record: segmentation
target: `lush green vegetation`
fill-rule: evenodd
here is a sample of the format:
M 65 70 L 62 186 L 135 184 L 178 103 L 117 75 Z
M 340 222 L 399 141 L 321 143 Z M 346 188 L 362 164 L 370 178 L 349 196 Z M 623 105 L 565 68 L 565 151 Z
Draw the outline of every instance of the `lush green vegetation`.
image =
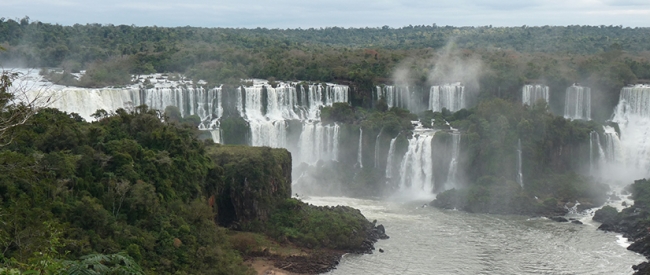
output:
M 223 184 L 221 177 L 208 177 L 220 171 L 205 153 L 204 145 L 194 138 L 195 133 L 193 126 L 162 122 L 160 113 L 139 106 L 132 114 L 122 110 L 95 123 L 85 123 L 77 116 L 49 109 L 42 110 L 27 123 L 13 132 L 14 141 L 0 151 L 0 199 L 3 221 L 0 225 L 3 263 L 36 261 L 39 253 L 51 248 L 50 239 L 53 232 L 61 232 L 60 247 L 54 247 L 62 258 L 73 259 L 92 253 L 110 254 L 125 252 L 144 268 L 147 273 L 168 273 L 245 274 L 248 270 L 241 265 L 241 259 L 229 246 L 224 228 L 218 228 L 214 221 L 215 214 L 208 204 L 207 191 Z
M 14 64 L 32 67 L 57 67 L 65 70 L 64 74 L 50 74 L 53 80 L 63 84 L 90 87 L 109 85 L 123 85 L 130 81 L 129 74 L 176 72 L 206 80 L 213 85 L 224 83 L 240 83 L 241 78 L 251 78 L 337 82 L 351 85 L 355 89 L 350 101 L 355 106 L 371 107 L 371 92 L 374 86 L 383 83 L 390 83 L 396 68 L 407 68 L 409 73 L 406 80 L 412 85 L 426 86 L 442 80 L 434 78 L 436 65 L 468 59 L 480 66 L 479 85 L 482 97 L 519 98 L 521 86 L 526 83 L 547 83 L 558 97 L 552 96 L 552 105 L 561 99 L 560 93 L 572 83 L 579 82 L 598 90 L 593 99 L 607 107 L 595 109 L 594 118 L 605 120 L 618 97 L 618 92 L 624 84 L 650 81 L 650 28 L 624 28 L 617 26 L 518 27 L 498 28 L 489 27 L 411 26 L 395 29 L 386 27 L 355 29 L 335 28 L 292 30 L 201 28 L 185 27 L 173 28 L 102 25 L 96 24 L 65 26 L 23 20 L 0 20 L 0 45 L 8 50 L 0 54 L 0 60 L 6 65 Z M 86 70 L 86 74 L 77 80 L 69 74 Z
M 359 210 L 344 206 L 328 207 L 318 207 L 306 204 L 296 199 L 286 199 L 271 213 L 268 222 L 257 224 L 256 230 L 263 232 L 282 242 L 290 242 L 307 248 L 323 248 L 338 249 L 346 251 L 357 251 L 366 239 L 366 235 L 356 233 L 365 232 L 372 229 L 372 224 L 365 219 Z

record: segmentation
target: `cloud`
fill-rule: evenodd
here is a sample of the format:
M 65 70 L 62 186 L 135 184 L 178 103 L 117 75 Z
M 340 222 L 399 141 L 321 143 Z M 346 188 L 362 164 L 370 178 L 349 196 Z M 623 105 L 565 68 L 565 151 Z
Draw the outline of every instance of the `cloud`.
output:
M 139 1 L 113 0 L 109 2 L 96 0 L 5 0 L 0 2 L 1 16 L 9 18 L 21 18 L 28 14 L 32 20 L 69 25 L 80 23 L 124 24 L 170 26 L 231 27 L 301 28 L 334 26 L 349 27 L 378 27 L 386 25 L 397 27 L 412 25 L 432 25 L 476 26 L 491 25 L 497 26 L 546 25 L 619 25 L 635 27 L 649 27 L 650 0 L 531 0 L 527 1 L 515 0 L 492 1 L 488 0 L 442 0 L 436 1 L 414 0 L 315 0 L 309 1 L 287 0 L 268 1 L 252 0 L 223 0 L 219 1 L 197 0 L 149 0 Z

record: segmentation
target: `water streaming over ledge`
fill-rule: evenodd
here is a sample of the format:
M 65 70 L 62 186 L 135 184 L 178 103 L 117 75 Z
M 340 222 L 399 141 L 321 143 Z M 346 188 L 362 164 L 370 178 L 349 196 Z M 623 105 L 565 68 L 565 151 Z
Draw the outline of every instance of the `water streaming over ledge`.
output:
M 589 87 L 585 87 L 574 84 L 566 89 L 565 101 L 564 116 L 566 118 L 576 120 L 591 120 L 591 90 Z
M 444 108 L 454 112 L 467 107 L 466 102 L 465 87 L 460 83 L 455 83 L 451 84 L 447 84 L 439 86 L 433 86 L 430 88 L 429 101 L 429 110 L 432 110 L 434 112 L 440 112 Z
M 133 78 L 137 84 L 119 88 L 109 88 L 89 89 L 54 85 L 42 79 L 35 70 L 18 70 L 26 76 L 15 82 L 16 86 L 28 86 L 29 95 L 33 97 L 45 93 L 54 98 L 48 106 L 64 111 L 77 113 L 89 122 L 95 119 L 91 116 L 99 109 L 111 112 L 121 108 L 129 110 L 146 103 L 151 109 L 163 111 L 169 106 L 176 106 L 182 117 L 198 116 L 201 122 L 198 128 L 207 131 L 215 142 L 223 142 L 225 133 L 219 128 L 227 108 L 233 109 L 235 114 L 245 119 L 249 127 L 248 144 L 255 146 L 265 146 L 287 148 L 295 157 L 294 164 L 302 162 L 314 163 L 319 160 L 338 160 L 339 127 L 333 124 L 327 125 L 319 123 L 321 108 L 339 102 L 348 103 L 349 86 L 332 84 L 279 83 L 275 87 L 263 80 L 252 80 L 252 85 L 226 89 L 222 87 L 206 88 L 182 77 L 159 74 L 137 76 Z M 300 144 L 290 144 L 288 122 L 292 120 L 300 121 L 301 128 L 297 130 L 300 136 Z
M 527 85 L 523 86 L 522 91 L 522 103 L 526 105 L 533 106 L 538 100 L 543 99 L 547 104 L 549 101 L 549 87 L 547 86 L 541 85 Z

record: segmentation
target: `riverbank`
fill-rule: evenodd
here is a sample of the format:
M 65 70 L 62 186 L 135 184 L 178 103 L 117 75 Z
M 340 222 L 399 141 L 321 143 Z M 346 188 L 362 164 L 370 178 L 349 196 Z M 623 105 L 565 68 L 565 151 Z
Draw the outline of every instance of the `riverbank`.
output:
M 640 254 L 646 257 L 646 259 L 650 259 L 650 180 L 636 180 L 633 184 L 625 188 L 621 195 L 630 197 L 635 202 L 631 206 L 620 211 L 610 206 L 603 207 L 594 214 L 593 220 L 601 223 L 598 229 L 603 231 L 620 233 L 632 243 L 627 249 Z M 647 261 L 633 266 L 636 275 L 650 274 L 650 263 Z
M 365 236 L 360 245 L 344 249 L 318 248 L 307 248 L 305 245 L 298 242 L 278 242 L 264 235 L 247 232 L 232 232 L 230 238 L 233 245 L 243 256 L 245 264 L 254 269 L 257 274 L 274 274 L 279 275 L 284 274 L 288 275 L 299 274 L 319 274 L 324 273 L 336 268 L 340 261 L 342 256 L 349 253 L 356 254 L 372 254 L 375 249 L 374 244 L 380 239 L 387 239 L 389 238 L 385 233 L 383 225 L 377 225 L 374 221 L 371 227 L 364 231 L 355 234 Z

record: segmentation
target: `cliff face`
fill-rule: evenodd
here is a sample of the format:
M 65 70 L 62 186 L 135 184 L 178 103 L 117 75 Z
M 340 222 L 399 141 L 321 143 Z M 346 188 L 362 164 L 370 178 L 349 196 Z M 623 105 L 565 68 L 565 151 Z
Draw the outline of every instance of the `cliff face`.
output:
M 273 149 L 266 147 L 224 146 L 215 146 L 208 148 L 208 154 L 216 165 L 218 171 L 212 174 L 223 179 L 223 183 L 216 188 L 216 197 L 218 213 L 217 219 L 220 225 L 238 227 L 238 225 L 254 221 L 264 222 L 268 219 L 270 211 L 281 201 L 291 197 L 291 155 L 286 149 Z

